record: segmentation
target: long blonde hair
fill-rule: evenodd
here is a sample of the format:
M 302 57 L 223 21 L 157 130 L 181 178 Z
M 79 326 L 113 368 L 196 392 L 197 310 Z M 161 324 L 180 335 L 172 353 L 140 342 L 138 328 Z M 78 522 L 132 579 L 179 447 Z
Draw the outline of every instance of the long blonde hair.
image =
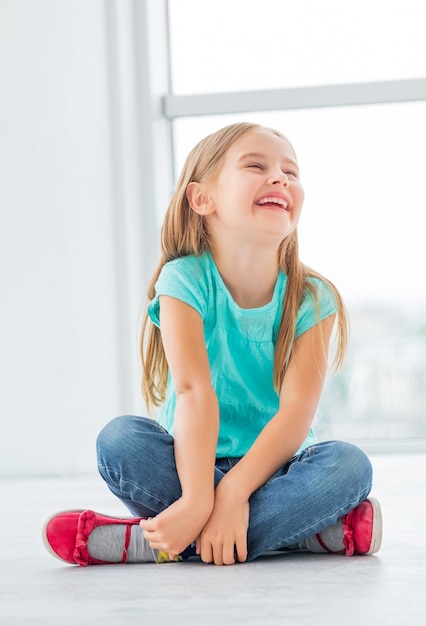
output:
M 210 249 L 209 238 L 205 218 L 192 210 L 187 199 L 186 192 L 189 182 L 198 182 L 206 185 L 212 182 L 217 174 L 225 154 L 232 144 L 244 134 L 258 130 L 265 130 L 279 137 L 289 143 L 287 138 L 278 131 L 250 123 L 236 123 L 228 126 L 206 137 L 197 144 L 188 155 L 166 213 L 161 232 L 161 258 L 147 289 L 148 300 L 155 298 L 155 284 L 164 265 L 171 260 L 188 255 L 199 256 Z M 279 250 L 279 265 L 283 272 L 287 274 L 287 284 L 285 294 L 283 312 L 278 332 L 274 357 L 274 388 L 279 391 L 290 359 L 295 339 L 296 318 L 303 295 L 308 291 L 313 295 L 319 314 L 319 302 L 314 283 L 306 278 L 319 278 L 327 284 L 333 293 L 338 306 L 337 345 L 334 364 L 337 369 L 342 364 L 347 343 L 347 319 L 345 307 L 339 292 L 331 282 L 299 261 L 298 239 L 296 229 L 282 241 Z M 148 410 L 154 405 L 159 406 L 164 401 L 167 387 L 168 368 L 159 328 L 153 324 L 145 311 L 141 329 L 142 391 Z

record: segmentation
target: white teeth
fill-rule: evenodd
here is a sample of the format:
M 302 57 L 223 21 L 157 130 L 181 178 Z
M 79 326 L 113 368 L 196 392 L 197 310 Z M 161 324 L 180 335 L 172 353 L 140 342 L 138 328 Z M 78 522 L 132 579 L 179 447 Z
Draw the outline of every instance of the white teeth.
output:
M 268 203 L 274 203 L 279 205 L 283 207 L 283 208 L 287 208 L 287 202 L 283 199 L 279 197 L 265 197 L 258 201 L 258 204 L 262 205 Z

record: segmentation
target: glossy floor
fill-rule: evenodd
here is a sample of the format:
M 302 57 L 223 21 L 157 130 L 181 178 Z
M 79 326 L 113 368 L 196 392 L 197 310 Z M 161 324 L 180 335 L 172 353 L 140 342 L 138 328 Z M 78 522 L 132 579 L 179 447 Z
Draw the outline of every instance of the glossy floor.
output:
M 39 538 L 43 521 L 54 511 L 66 508 L 90 508 L 113 514 L 127 514 L 97 476 L 68 479 L 59 478 L 0 481 L 1 498 L 0 623 L 4 626 L 44 624 L 61 626 L 143 624 L 248 625 L 279 624 L 347 626 L 426 624 L 426 545 L 424 529 L 426 516 L 426 455 L 372 456 L 375 471 L 375 484 L 372 494 L 381 501 L 384 519 L 383 549 L 374 557 L 351 557 L 305 554 L 268 556 L 251 563 L 228 567 L 218 567 L 194 563 L 104 566 L 83 568 L 68 566 L 52 558 L 45 550 Z

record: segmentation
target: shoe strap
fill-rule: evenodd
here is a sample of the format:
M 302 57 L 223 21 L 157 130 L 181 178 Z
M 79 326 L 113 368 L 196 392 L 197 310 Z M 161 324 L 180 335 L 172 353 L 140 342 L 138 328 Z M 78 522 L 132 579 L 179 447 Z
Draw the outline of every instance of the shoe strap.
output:
M 130 543 L 131 537 L 131 533 L 132 525 L 128 524 L 126 526 L 125 544 L 121 561 L 121 563 L 125 563 L 127 562 L 128 554 L 128 548 Z

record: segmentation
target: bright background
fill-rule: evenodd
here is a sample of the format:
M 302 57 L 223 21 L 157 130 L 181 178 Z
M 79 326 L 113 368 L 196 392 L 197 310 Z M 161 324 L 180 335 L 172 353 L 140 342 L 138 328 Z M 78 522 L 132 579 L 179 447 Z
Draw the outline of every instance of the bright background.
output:
M 233 121 L 248 120 L 279 129 L 290 138 L 298 154 L 306 198 L 299 229 L 302 260 L 335 281 L 348 304 L 352 328 L 350 350 L 343 370 L 327 382 L 315 427 L 320 436 L 383 442 L 409 440 L 426 437 L 426 291 L 424 276 L 426 261 L 423 224 L 426 202 L 424 167 L 426 160 L 426 102 L 319 108 L 178 119 L 174 122 L 175 156 L 178 171 L 191 146 L 205 135 Z M 176 94 L 208 93 L 417 78 L 426 74 L 426 4 L 420 0 L 396 1 L 364 0 L 353 4 L 336 0 L 284 2 L 278 0 L 201 3 L 191 0 L 170 0 L 172 83 Z
M 342 2 L 338 0 L 261 0 L 217 0 L 206 2 L 195 0 L 170 0 L 172 80 L 173 91 L 177 94 L 204 93 L 289 87 L 323 84 L 335 84 L 423 77 L 425 70 L 425 57 L 426 47 L 424 34 L 426 9 L 423 0 L 358 0 L 354 2 Z
M 144 220 L 155 220 L 155 204 L 144 197 L 154 175 L 164 197 L 171 193 L 160 163 L 153 172 L 140 164 L 137 148 L 125 151 L 137 135 L 135 120 L 144 117 L 143 77 L 132 71 L 141 49 L 119 48 L 110 29 L 126 44 L 134 37 L 136 25 L 119 17 L 132 7 L 163 6 L 162 2 L 119 0 L 0 0 L 0 273 L 2 298 L 0 324 L 0 476 L 84 474 L 95 470 L 94 440 L 103 423 L 123 412 L 145 413 L 139 390 L 137 340 L 139 317 L 147 280 L 158 246 L 155 236 L 147 240 Z M 408 443 L 426 440 L 426 328 L 425 247 L 423 243 L 425 136 L 426 102 L 410 103 L 184 118 L 173 121 L 174 152 L 177 169 L 194 143 L 209 132 L 237 119 L 248 119 L 283 130 L 296 145 L 307 197 L 300 227 L 302 259 L 336 282 L 348 303 L 352 320 L 352 342 L 345 369 L 327 384 L 316 425 L 320 436 L 339 436 L 362 442 Z M 420 77 L 426 76 L 426 4 L 422 1 L 354 3 L 280 0 L 209 2 L 170 0 L 171 84 L 175 94 L 206 93 Z M 161 38 L 153 28 L 137 45 L 160 46 Z M 151 59 L 154 68 L 167 53 L 166 44 Z M 117 58 L 120 62 L 119 82 L 114 82 Z M 118 110 L 122 125 L 114 124 Z M 161 198 L 159 213 L 167 203 Z

